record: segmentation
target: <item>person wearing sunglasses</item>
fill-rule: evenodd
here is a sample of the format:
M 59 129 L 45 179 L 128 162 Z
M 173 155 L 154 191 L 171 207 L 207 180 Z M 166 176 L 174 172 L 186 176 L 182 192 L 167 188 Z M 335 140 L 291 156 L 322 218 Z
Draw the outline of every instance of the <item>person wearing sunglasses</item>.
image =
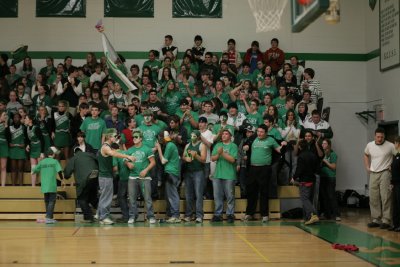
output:
M 128 192 L 130 205 L 128 225 L 137 222 L 138 215 L 137 198 L 139 194 L 138 189 L 140 189 L 144 198 L 147 212 L 147 218 L 150 224 L 156 223 L 153 207 L 151 193 L 151 184 L 152 178 L 149 171 L 154 168 L 156 164 L 153 150 L 149 147 L 143 144 L 143 132 L 139 130 L 133 130 L 132 134 L 134 145 L 125 152 L 128 155 L 135 158 L 135 162 L 125 161 L 125 163 L 129 170 Z
M 132 162 L 135 162 L 136 158 L 132 155 L 123 154 L 116 151 L 112 149 L 111 145 L 116 142 L 117 132 L 114 128 L 110 128 L 105 130 L 105 141 L 102 145 L 97 154 L 97 157 L 99 165 L 99 179 L 100 194 L 98 208 L 98 212 L 100 224 L 109 225 L 114 223 L 110 218 L 110 210 L 112 201 L 113 193 L 113 157 L 123 158 Z

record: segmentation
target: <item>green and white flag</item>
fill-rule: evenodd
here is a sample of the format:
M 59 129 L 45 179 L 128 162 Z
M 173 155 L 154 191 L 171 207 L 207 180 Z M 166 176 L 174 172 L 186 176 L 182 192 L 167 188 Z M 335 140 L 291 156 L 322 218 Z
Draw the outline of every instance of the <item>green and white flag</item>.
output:
M 102 37 L 103 50 L 107 60 L 107 64 L 109 75 L 114 81 L 119 83 L 124 92 L 134 91 L 138 89 L 125 75 L 122 70 L 126 69 L 126 68 L 111 44 L 104 32 L 104 28 L 102 24 L 101 20 L 96 24 L 96 29 L 101 33 Z

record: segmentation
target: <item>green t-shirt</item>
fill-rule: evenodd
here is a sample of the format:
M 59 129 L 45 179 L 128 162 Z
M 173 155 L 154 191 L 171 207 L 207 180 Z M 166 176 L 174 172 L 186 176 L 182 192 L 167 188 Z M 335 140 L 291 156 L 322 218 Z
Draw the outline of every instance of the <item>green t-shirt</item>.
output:
M 161 130 L 158 126 L 153 124 L 149 125 L 148 125 L 143 124 L 138 127 L 142 132 L 143 134 L 143 144 L 149 147 L 149 148 L 153 148 L 154 147 L 159 134 L 161 131 Z
M 142 114 L 137 114 L 139 115 L 135 115 L 135 119 L 137 127 L 138 127 L 144 124 L 144 118 Z
M 87 117 L 83 122 L 80 128 L 81 131 L 85 132 L 86 138 L 85 136 L 85 141 L 89 144 L 95 149 L 100 149 L 101 145 L 102 137 L 106 129 L 106 125 L 104 120 L 100 118 L 93 119 L 92 117 Z
M 134 156 L 136 159 L 134 163 L 134 168 L 130 170 L 129 171 L 129 177 L 131 177 L 138 178 L 141 171 L 142 171 L 146 168 L 147 168 L 150 163 L 149 158 L 154 157 L 154 155 L 151 149 L 147 146 L 142 144 L 139 148 L 134 146 L 130 148 L 125 152 L 127 155 Z M 150 175 L 148 171 L 147 176 Z
M 335 178 L 336 176 L 336 170 L 334 170 L 330 169 L 327 165 L 323 163 L 321 170 L 321 176 L 324 177 Z M 328 155 L 325 155 L 324 159 L 326 160 L 330 163 L 336 163 L 337 161 L 337 155 L 334 151 L 330 151 L 332 152 Z
M 179 90 L 183 97 L 187 97 L 189 94 L 186 87 L 182 81 L 179 81 L 178 84 Z M 194 87 L 194 83 L 192 81 L 188 81 L 189 84 L 188 85 L 189 89 L 193 91 Z
M 183 126 L 186 128 L 188 137 L 190 140 L 191 132 L 194 130 L 192 126 L 188 117 L 185 117 L 185 118 L 182 125 Z M 193 118 L 197 123 L 198 120 L 198 113 L 193 111 L 190 112 L 190 113 Z M 178 115 L 180 119 L 181 118 L 183 117 L 183 112 L 179 109 L 176 113 L 177 117 Z
M 276 87 L 275 86 L 271 86 L 267 87 L 263 86 L 261 87 L 260 87 L 258 91 L 259 91 L 259 98 L 263 100 L 265 95 L 268 93 L 272 94 L 272 95 L 274 98 L 278 96 L 278 91 Z
M 118 169 L 119 179 L 122 181 L 127 181 L 129 178 L 129 173 L 130 171 L 125 164 L 123 159 L 115 157 L 113 157 L 113 167 L 117 167 Z M 123 153 L 121 154 L 126 154 L 126 151 L 123 151 L 119 150 L 118 152 Z
M 232 142 L 225 144 L 221 142 L 218 142 L 214 147 L 212 153 L 213 156 L 217 154 L 218 154 L 218 150 L 221 146 L 223 149 L 224 153 L 226 153 L 233 157 L 236 160 L 232 163 L 228 162 L 226 159 L 221 156 L 218 158 L 214 175 L 213 179 L 218 179 L 235 180 L 236 178 L 236 161 L 238 152 L 238 148 L 236 144 Z
M 148 66 L 151 68 L 152 72 L 152 80 L 157 81 L 158 77 L 158 70 L 161 69 L 161 62 L 157 60 L 153 60 L 153 61 L 148 60 L 144 62 L 143 67 Z
M 42 160 L 35 167 L 32 172 L 35 173 L 40 173 L 41 179 L 41 192 L 44 193 L 56 193 L 57 191 L 57 186 L 56 177 L 58 173 L 58 172 L 62 171 L 61 165 L 60 164 L 56 159 L 50 158 L 46 158 Z
M 218 123 L 214 125 L 212 131 L 213 135 L 218 135 L 220 130 L 221 130 L 221 125 L 222 124 Z M 227 124 L 224 128 L 230 129 L 234 136 L 235 133 L 235 130 L 233 126 Z M 222 140 L 218 140 L 216 141 L 220 141 Z
M 274 137 L 277 140 L 281 140 L 283 139 L 278 129 L 274 127 L 273 127 L 268 131 L 267 135 Z
M 271 165 L 272 159 L 272 150 L 278 148 L 279 144 L 272 138 L 268 137 L 263 139 L 256 138 L 252 144 L 251 159 L 251 165 L 258 166 Z
M 286 102 L 286 98 L 282 99 L 278 97 L 276 98 L 274 98 L 272 102 L 272 104 L 276 106 L 278 110 L 278 112 L 283 108 L 285 107 Z
M 249 73 L 247 74 L 241 73 L 237 75 L 237 82 L 242 82 L 240 81 L 248 80 L 252 82 L 250 83 L 255 83 L 255 80 L 253 74 Z
M 167 142 L 163 157 L 169 161 L 165 164 L 165 172 L 168 173 L 178 176 L 180 175 L 180 160 L 178 150 L 176 146 L 173 142 Z
M 263 119 L 262 115 L 257 112 L 254 114 L 250 114 L 252 113 L 247 114 L 246 117 L 247 121 L 253 126 L 257 128 L 259 125 L 263 124 Z
M 178 91 L 175 91 L 171 92 L 167 92 L 164 97 L 166 111 L 168 115 L 174 115 L 179 107 L 180 103 L 180 101 L 183 97 L 181 93 Z

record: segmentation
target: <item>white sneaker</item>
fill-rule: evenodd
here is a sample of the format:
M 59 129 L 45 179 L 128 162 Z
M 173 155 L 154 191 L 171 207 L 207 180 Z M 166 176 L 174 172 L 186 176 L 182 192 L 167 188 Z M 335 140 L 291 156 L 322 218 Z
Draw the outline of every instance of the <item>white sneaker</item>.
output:
M 149 223 L 151 224 L 155 224 L 157 222 L 155 218 L 153 217 L 149 219 Z
M 130 218 L 127 223 L 130 224 L 134 224 L 135 223 L 135 219 L 134 218 Z
M 185 222 L 191 222 L 192 218 L 190 217 L 186 217 L 182 220 Z
M 165 221 L 168 223 L 180 223 L 181 221 L 181 219 L 176 217 L 171 217 Z
M 199 217 L 198 218 L 197 217 L 195 221 L 197 222 L 195 223 L 203 223 L 203 219 Z
M 46 218 L 45 221 L 46 224 L 53 224 L 57 222 L 56 220 L 50 218 Z
M 337 221 L 341 221 L 341 217 L 338 216 L 334 219 Z
M 244 221 L 249 221 L 253 220 L 253 216 L 249 215 L 247 215 L 247 214 L 243 216 L 241 220 Z
M 102 220 L 101 219 L 100 224 L 105 225 L 111 225 L 115 223 L 109 218 L 106 218 Z
M 262 223 L 267 223 L 269 219 L 268 216 L 263 216 L 262 219 Z

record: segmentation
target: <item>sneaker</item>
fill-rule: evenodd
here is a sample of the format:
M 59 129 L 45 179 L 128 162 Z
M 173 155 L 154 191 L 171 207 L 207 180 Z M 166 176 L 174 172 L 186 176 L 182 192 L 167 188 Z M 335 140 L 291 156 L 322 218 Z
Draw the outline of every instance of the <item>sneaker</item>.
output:
M 235 219 L 235 216 L 233 215 L 227 215 L 227 222 L 230 223 L 234 223 Z
M 195 222 L 198 223 L 203 223 L 203 219 L 199 217 L 197 218 L 196 218 Z
M 380 225 L 380 229 L 387 229 L 391 227 L 389 224 L 383 223 Z
M 184 217 L 183 221 L 186 222 L 191 222 L 192 220 L 192 218 L 190 217 Z
M 130 219 L 126 222 L 129 224 L 134 224 L 136 222 L 135 218 L 128 218 Z
M 223 220 L 222 216 L 214 215 L 211 220 L 211 222 L 222 222 Z
M 304 225 L 310 225 L 315 223 L 319 221 L 319 219 L 317 215 L 312 215 L 310 219 L 304 223 L 306 224 Z
M 94 216 L 93 215 L 94 219 L 94 220 L 98 220 L 99 218 L 99 216 L 97 212 L 96 212 Z
M 44 218 L 39 218 L 35 221 L 38 223 L 45 223 L 46 221 L 46 219 Z
M 106 218 L 102 220 L 100 220 L 100 224 L 105 225 L 110 225 L 114 224 L 114 220 L 113 222 L 110 218 Z
M 247 214 L 243 216 L 241 220 L 244 221 L 249 221 L 253 220 L 253 216 L 249 215 L 247 215 Z
M 149 223 L 151 224 L 155 224 L 157 222 L 155 218 L 153 217 L 149 219 Z
M 45 223 L 48 224 L 53 224 L 57 222 L 56 220 L 48 218 L 46 218 Z
M 338 216 L 334 219 L 337 221 L 341 221 L 341 217 Z
M 262 223 L 267 223 L 269 219 L 268 216 L 263 216 L 262 219 Z
M 180 223 L 181 221 L 181 219 L 176 217 L 171 217 L 165 221 L 168 223 Z
M 367 227 L 370 228 L 376 228 L 380 226 L 380 224 L 375 222 L 371 222 L 367 224 Z

